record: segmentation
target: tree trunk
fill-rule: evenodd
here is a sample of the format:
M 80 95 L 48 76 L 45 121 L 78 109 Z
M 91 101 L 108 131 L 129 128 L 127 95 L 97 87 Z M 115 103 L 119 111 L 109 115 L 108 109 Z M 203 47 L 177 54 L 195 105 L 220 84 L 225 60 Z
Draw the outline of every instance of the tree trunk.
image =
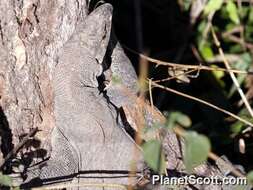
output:
M 43 1 L 35 0 L 22 1 L 12 0 L 10 1 L 0 1 L 0 8 L 1 17 L 0 24 L 0 60 L 0 94 L 1 118 L 6 118 L 1 121 L 2 142 L 6 135 L 13 138 L 6 142 L 2 143 L 2 152 L 5 156 L 12 148 L 18 144 L 23 136 L 31 131 L 31 129 L 36 127 L 40 130 L 35 137 L 42 143 L 39 147 L 44 147 L 49 150 L 48 138 L 51 130 L 54 126 L 53 99 L 53 93 L 51 81 L 52 72 L 56 64 L 55 58 L 59 50 L 68 39 L 73 32 L 77 21 L 81 16 L 85 17 L 87 13 L 86 0 L 69 0 L 71 1 L 58 0 L 54 1 L 48 0 Z

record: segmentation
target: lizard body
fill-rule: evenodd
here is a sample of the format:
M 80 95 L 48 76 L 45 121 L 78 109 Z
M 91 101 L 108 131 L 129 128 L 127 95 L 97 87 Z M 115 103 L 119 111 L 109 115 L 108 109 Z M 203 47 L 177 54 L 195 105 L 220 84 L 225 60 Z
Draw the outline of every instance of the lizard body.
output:
M 118 127 L 116 110 L 106 99 L 99 90 L 99 84 L 97 79 L 102 73 L 102 63 L 109 39 L 111 23 L 112 10 L 112 6 L 108 4 L 103 4 L 86 17 L 84 24 L 80 24 L 76 31 L 70 39 L 64 46 L 57 65 L 53 79 L 53 83 L 55 95 L 55 112 L 56 126 L 52 134 L 52 154 L 45 166 L 43 166 L 39 172 L 39 178 L 46 183 L 54 178 L 67 177 L 77 173 L 79 174 L 84 171 L 91 175 L 95 172 L 96 182 L 105 182 L 100 171 L 110 171 L 112 176 L 115 174 L 119 175 L 118 171 L 125 171 L 125 176 L 121 179 L 108 179 L 120 183 L 128 184 L 128 172 L 133 157 L 133 153 L 136 146 L 133 142 L 122 129 Z M 136 154 L 140 154 L 139 148 Z

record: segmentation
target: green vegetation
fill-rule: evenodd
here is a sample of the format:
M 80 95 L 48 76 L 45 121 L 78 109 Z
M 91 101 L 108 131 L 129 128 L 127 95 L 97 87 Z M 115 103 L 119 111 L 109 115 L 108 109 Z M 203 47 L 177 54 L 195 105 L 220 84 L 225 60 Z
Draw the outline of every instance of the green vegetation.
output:
M 189 15 L 195 35 L 193 44 L 196 48 L 197 59 L 200 63 L 204 63 L 213 68 L 214 70 L 210 72 L 219 84 L 222 92 L 228 100 L 234 104 L 235 111 L 234 112 L 238 116 L 252 123 L 253 121 L 253 116 L 249 107 L 245 106 L 247 102 L 251 105 L 253 96 L 252 73 L 244 74 L 235 74 L 234 76 L 240 87 L 237 87 L 235 80 L 231 80 L 232 76 L 231 72 L 225 72 L 214 68 L 224 68 L 228 70 L 233 69 L 240 71 L 250 71 L 252 67 L 253 45 L 253 5 L 248 1 L 243 2 L 232 0 L 209 0 L 203 5 L 196 5 L 201 1 L 195 0 L 178 0 L 182 13 Z M 199 127 L 192 125 L 191 119 L 188 116 L 176 111 L 169 114 L 165 114 L 168 118 L 167 124 L 163 127 L 169 130 L 173 130 L 179 126 L 185 129 L 181 136 L 185 139 L 184 162 L 188 171 L 192 171 L 192 169 L 206 161 L 211 150 L 211 144 L 207 136 L 198 133 L 194 130 L 199 130 Z M 224 122 L 229 128 L 229 134 L 224 138 L 220 138 L 221 144 L 225 144 L 229 142 L 234 142 L 238 148 L 241 155 L 246 154 L 253 150 L 252 145 L 251 135 L 246 132 L 251 131 L 251 127 L 242 122 L 225 115 Z M 143 144 L 145 159 L 152 169 L 161 172 L 164 156 L 160 150 L 161 144 L 159 141 L 153 139 Z M 253 180 L 252 163 L 245 167 L 249 172 L 247 176 L 251 183 Z M 237 92 L 243 89 L 242 95 Z M 248 98 L 244 100 L 242 96 L 246 96 Z M 220 133 L 215 131 L 209 134 Z M 156 153 L 157 155 L 150 154 L 150 152 Z

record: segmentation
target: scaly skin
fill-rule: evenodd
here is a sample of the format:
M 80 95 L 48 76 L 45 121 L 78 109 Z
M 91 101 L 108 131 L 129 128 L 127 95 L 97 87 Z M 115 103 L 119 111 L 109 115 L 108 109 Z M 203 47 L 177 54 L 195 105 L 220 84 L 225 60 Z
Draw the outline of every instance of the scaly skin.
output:
M 55 97 L 55 103 L 54 108 L 55 112 L 56 126 L 52 134 L 52 155 L 45 166 L 41 168 L 39 177 L 45 183 L 53 178 L 68 176 L 82 171 L 99 170 L 106 170 L 118 173 L 117 170 L 123 170 L 128 171 L 133 157 L 134 149 L 137 149 L 135 144 L 122 129 L 118 126 L 117 119 L 117 114 L 115 108 L 109 104 L 104 96 L 99 92 L 97 78 L 102 72 L 102 62 L 109 39 L 111 23 L 112 7 L 108 4 L 104 4 L 91 13 L 86 19 L 83 24 L 80 24 L 70 40 L 65 45 L 59 59 L 53 78 L 53 82 Z M 84 179 L 87 181 L 96 181 L 96 183 L 107 181 L 127 184 L 128 180 L 125 176 L 124 178 L 108 179 Z M 100 172 L 96 172 L 98 177 L 105 176 Z M 138 155 L 141 152 L 137 150 Z

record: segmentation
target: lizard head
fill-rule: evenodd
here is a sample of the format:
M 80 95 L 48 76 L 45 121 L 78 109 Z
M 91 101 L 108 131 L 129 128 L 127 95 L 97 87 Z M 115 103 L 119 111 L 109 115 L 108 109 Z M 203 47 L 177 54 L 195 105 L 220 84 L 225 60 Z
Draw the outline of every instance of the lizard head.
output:
M 89 52 L 90 52 L 92 56 L 94 56 L 99 63 L 102 64 L 110 38 L 111 28 L 112 13 L 113 9 L 111 5 L 107 3 L 101 5 L 91 12 L 86 18 L 83 25 L 82 41 L 84 42 L 86 47 L 89 47 Z

